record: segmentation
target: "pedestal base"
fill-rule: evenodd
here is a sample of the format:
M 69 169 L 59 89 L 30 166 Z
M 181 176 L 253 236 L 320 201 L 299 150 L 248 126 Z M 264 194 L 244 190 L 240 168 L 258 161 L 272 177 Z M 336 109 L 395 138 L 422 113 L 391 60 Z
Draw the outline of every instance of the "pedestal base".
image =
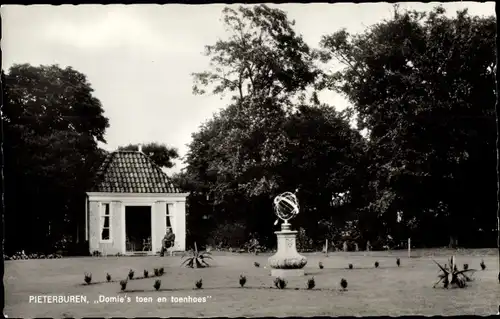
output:
M 305 274 L 304 269 L 271 269 L 271 276 L 276 277 L 284 278 L 287 277 L 297 277 L 304 276 Z
M 277 236 L 278 245 L 276 254 L 268 258 L 268 263 L 271 269 L 271 275 L 276 277 L 293 276 L 304 276 L 304 267 L 307 263 L 307 258 L 299 254 L 296 249 L 296 239 L 297 231 L 291 231 L 289 224 L 282 224 L 282 230 L 275 232 Z

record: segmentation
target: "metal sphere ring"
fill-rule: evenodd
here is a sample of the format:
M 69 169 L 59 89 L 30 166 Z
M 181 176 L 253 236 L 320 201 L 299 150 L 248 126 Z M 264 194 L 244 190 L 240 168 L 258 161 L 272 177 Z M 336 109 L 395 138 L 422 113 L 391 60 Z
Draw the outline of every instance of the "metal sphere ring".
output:
M 296 197 L 292 192 L 286 192 L 277 196 L 276 196 L 273 202 L 276 216 L 286 222 L 287 221 L 292 218 L 299 213 L 299 206 L 298 201 Z

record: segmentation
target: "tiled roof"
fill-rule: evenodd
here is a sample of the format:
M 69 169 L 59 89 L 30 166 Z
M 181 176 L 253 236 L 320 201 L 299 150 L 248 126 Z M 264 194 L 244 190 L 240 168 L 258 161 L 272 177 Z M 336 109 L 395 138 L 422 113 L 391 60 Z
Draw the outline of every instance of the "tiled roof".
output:
M 177 189 L 167 175 L 146 155 L 140 152 L 134 151 L 117 151 L 108 155 L 97 171 L 95 183 L 90 192 L 128 193 L 180 193 L 179 189 Z

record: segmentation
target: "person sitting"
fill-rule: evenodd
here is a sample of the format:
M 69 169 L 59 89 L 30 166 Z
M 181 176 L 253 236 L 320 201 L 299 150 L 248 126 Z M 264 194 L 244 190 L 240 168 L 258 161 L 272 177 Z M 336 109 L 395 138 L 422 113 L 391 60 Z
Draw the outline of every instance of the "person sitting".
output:
M 160 256 L 164 256 L 166 250 L 167 251 L 174 246 L 175 242 L 175 235 L 172 231 L 171 228 L 168 228 L 166 233 L 162 241 L 162 249 L 160 255 Z

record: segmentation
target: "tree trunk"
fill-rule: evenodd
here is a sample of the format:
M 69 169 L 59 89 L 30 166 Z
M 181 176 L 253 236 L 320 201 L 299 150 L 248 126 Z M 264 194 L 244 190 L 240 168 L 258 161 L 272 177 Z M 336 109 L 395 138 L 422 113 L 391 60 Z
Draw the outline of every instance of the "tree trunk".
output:
M 456 237 L 452 236 L 450 236 L 449 247 L 450 248 L 456 248 L 458 244 L 458 241 Z

